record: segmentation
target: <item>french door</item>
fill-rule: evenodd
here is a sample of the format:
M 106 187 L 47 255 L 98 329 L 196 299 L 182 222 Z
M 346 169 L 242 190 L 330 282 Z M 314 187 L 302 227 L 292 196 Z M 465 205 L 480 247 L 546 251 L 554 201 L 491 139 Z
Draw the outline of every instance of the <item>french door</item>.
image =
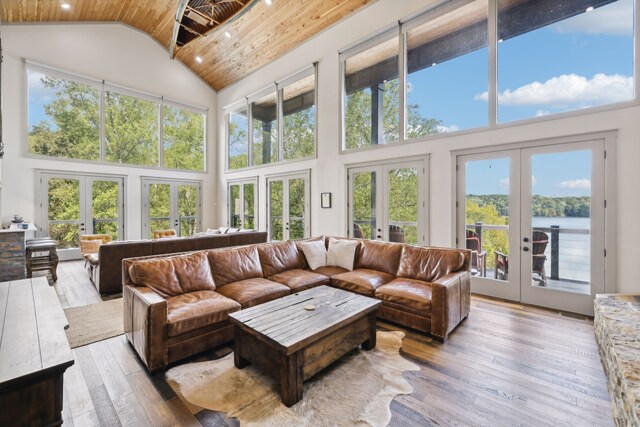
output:
M 232 228 L 240 228 L 250 230 L 257 229 L 257 198 L 258 178 L 251 178 L 249 179 L 228 182 L 227 195 L 228 193 L 228 226 Z
M 348 232 L 351 237 L 394 242 L 402 242 L 421 245 L 426 244 L 426 169 L 424 160 L 401 162 L 348 168 L 349 197 L 348 210 Z
M 196 181 L 174 181 L 151 179 L 144 178 L 143 183 L 143 236 L 153 237 L 153 231 L 174 229 L 178 236 L 190 236 L 196 233 L 201 227 L 201 183 Z
M 309 172 L 304 173 L 267 177 L 267 217 L 269 241 L 278 241 L 308 238 L 310 233 L 309 202 L 310 198 L 309 181 Z
M 594 295 L 605 291 L 605 167 L 604 140 L 599 139 L 508 150 L 457 156 L 457 245 L 472 250 L 472 292 L 578 313 L 592 314 Z
M 119 240 L 124 238 L 123 200 L 124 182 L 122 177 L 100 176 L 90 176 L 41 172 L 39 181 L 41 186 L 40 214 L 43 233 L 58 241 L 58 253 L 61 259 L 75 259 L 80 257 L 79 244 L 80 236 L 87 234 L 110 234 L 113 240 Z

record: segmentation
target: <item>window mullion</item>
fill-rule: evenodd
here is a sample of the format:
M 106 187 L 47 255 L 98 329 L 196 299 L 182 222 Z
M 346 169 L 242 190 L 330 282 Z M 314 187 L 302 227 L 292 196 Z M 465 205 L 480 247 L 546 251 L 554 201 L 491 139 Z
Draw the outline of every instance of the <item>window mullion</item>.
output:
M 489 57 L 488 72 L 489 78 L 488 87 L 489 126 L 492 127 L 496 126 L 498 121 L 497 112 L 497 94 L 498 90 L 497 79 L 497 9 L 497 0 L 490 0 L 488 4 L 488 18 L 487 27 L 488 59 Z
M 163 159 L 164 155 L 164 102 L 162 98 L 159 104 L 158 125 L 159 125 L 158 132 L 158 155 L 159 167 L 164 167 L 164 163 Z
M 247 161 L 248 167 L 252 167 L 254 162 L 253 161 L 253 140 L 254 142 L 253 133 L 253 102 L 249 103 L 247 99 L 247 111 L 248 129 L 247 134 L 248 139 L 247 146 L 248 152 Z
M 406 71 L 406 34 L 403 32 L 402 27 L 399 23 L 398 27 L 399 39 L 399 58 L 398 62 L 399 70 L 399 127 L 399 142 L 404 142 L 406 139 L 406 127 L 407 123 L 406 114 L 406 99 L 407 93 L 406 78 L 407 80 Z
M 105 102 L 106 94 L 105 83 L 103 80 L 100 89 L 100 103 L 99 107 L 100 111 L 100 127 L 99 131 L 100 145 L 100 161 L 105 163 L 106 159 L 106 129 L 105 131 L 106 123 L 106 100 Z
M 284 141 L 283 128 L 284 130 L 283 121 L 283 101 L 284 103 L 283 89 L 281 89 L 280 85 L 276 85 L 277 93 L 277 118 L 278 136 L 277 140 L 278 150 L 278 162 L 282 162 L 284 159 L 284 148 L 283 150 Z

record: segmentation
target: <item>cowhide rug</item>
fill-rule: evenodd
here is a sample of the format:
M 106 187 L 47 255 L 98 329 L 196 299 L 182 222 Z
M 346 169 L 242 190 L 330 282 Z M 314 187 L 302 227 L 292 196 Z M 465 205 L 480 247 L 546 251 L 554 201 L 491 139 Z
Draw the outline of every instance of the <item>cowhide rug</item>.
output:
M 202 408 L 221 412 L 228 418 L 237 418 L 243 426 L 386 426 L 391 418 L 390 404 L 395 395 L 412 393 L 412 386 L 401 376 L 404 371 L 419 370 L 418 366 L 399 355 L 404 332 L 377 332 L 377 346 L 369 351 L 355 350 L 304 383 L 303 399 L 289 409 L 281 402 L 277 382 L 251 366 L 238 370 L 234 366 L 232 353 L 218 360 L 186 364 L 170 369 L 166 374 L 167 381 L 176 392 L 196 413 Z

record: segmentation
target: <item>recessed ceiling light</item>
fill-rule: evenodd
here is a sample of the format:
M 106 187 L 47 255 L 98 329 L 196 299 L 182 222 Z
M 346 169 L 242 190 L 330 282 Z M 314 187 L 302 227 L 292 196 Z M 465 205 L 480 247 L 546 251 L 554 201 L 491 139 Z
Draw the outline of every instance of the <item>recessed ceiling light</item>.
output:
M 61 8 L 65 10 L 69 10 L 71 7 L 72 6 L 68 3 L 65 2 L 61 3 Z
M 272 5 L 272 0 L 265 0 L 265 2 L 268 6 Z
M 593 11 L 594 9 L 594 7 L 592 6 L 588 6 L 590 7 L 587 7 L 586 11 L 587 13 Z
M 202 57 L 198 56 L 196 56 L 195 59 L 198 63 L 202 63 L 203 61 Z
M 231 38 L 231 34 L 227 31 L 224 32 L 225 37 L 230 38 Z

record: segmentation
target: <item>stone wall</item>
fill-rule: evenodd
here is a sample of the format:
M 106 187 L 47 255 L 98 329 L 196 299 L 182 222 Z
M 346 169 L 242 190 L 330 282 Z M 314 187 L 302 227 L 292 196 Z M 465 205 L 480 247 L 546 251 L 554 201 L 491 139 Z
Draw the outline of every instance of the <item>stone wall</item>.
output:
M 608 387 L 612 402 L 614 420 L 618 426 L 640 426 L 640 295 L 610 295 L 596 295 L 594 314 L 594 322 L 595 334 L 604 370 L 608 378 Z
M 25 244 L 24 231 L 10 231 L 2 230 L 0 233 L 0 282 L 22 279 L 26 278 L 25 259 Z

